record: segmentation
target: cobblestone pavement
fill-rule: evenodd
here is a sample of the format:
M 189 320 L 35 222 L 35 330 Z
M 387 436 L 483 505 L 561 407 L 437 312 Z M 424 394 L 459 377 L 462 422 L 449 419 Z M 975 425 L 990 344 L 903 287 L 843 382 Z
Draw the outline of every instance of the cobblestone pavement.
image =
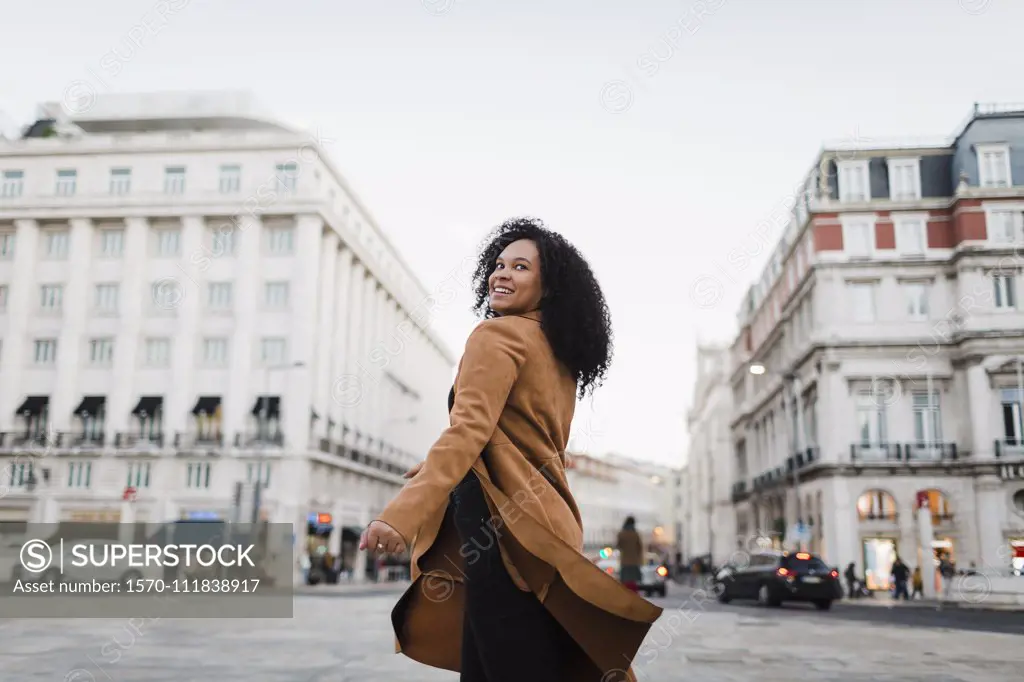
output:
M 161 620 L 145 622 L 124 620 L 0 620 L 0 675 L 4 682 L 209 682 L 255 681 L 260 682 L 425 682 L 458 680 L 455 674 L 423 667 L 393 652 L 389 615 L 397 595 L 297 596 L 293 620 Z M 1024 664 L 1024 640 L 1021 636 L 833 619 L 811 611 L 805 620 L 792 613 L 780 614 L 768 609 L 705 610 L 691 601 L 667 609 L 640 651 L 635 668 L 641 681 L 652 680 L 791 682 L 796 679 L 830 682 L 876 681 L 927 682 L 997 682 L 1019 680 Z

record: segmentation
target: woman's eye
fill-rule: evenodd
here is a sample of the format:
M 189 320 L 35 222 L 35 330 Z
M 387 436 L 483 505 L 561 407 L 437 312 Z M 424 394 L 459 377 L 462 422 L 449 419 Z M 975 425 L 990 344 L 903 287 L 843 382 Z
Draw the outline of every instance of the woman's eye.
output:
M 515 267 L 518 269 L 526 269 L 526 265 L 524 264 L 517 264 Z

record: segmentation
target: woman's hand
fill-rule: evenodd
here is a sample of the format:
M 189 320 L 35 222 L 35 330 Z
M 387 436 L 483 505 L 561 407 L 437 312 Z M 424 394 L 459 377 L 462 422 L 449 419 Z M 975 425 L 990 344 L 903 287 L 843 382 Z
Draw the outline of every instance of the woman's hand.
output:
M 359 550 L 367 550 L 373 554 L 400 554 L 406 551 L 405 541 L 395 529 L 381 521 L 375 520 L 364 530 L 360 541 Z
M 420 461 L 405 473 L 403 477 L 407 479 L 411 479 L 420 472 L 424 464 L 424 461 Z

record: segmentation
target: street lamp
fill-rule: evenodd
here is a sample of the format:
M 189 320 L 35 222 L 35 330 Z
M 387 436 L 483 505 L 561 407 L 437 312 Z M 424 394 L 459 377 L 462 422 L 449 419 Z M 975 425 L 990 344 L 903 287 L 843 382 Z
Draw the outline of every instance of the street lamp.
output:
M 789 453 L 789 457 L 794 457 L 793 476 L 793 490 L 795 497 L 796 522 L 802 536 L 803 525 L 802 516 L 802 507 L 799 488 L 799 467 L 794 455 L 803 451 L 803 432 L 802 409 L 799 380 L 796 372 L 791 369 L 778 375 L 788 384 L 790 397 L 793 403 L 794 419 L 787 418 L 785 419 L 789 445 L 794 451 Z M 751 375 L 760 376 L 766 374 L 767 370 L 765 365 L 760 363 L 751 363 L 748 369 Z M 803 542 L 802 537 L 798 541 L 798 548 L 803 550 Z M 788 408 L 791 400 L 787 400 L 785 404 Z

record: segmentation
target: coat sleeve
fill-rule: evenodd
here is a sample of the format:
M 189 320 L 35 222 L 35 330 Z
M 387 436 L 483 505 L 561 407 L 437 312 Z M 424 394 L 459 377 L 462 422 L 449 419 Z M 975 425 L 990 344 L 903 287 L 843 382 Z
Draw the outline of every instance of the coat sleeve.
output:
M 521 330 L 514 321 L 498 318 L 481 322 L 469 337 L 455 383 L 455 400 L 450 416 L 450 425 L 431 448 L 419 473 L 411 479 L 387 506 L 378 519 L 398 531 L 411 548 L 419 529 L 447 500 L 449 493 L 464 478 L 493 435 L 509 394 L 526 359 L 527 343 Z

